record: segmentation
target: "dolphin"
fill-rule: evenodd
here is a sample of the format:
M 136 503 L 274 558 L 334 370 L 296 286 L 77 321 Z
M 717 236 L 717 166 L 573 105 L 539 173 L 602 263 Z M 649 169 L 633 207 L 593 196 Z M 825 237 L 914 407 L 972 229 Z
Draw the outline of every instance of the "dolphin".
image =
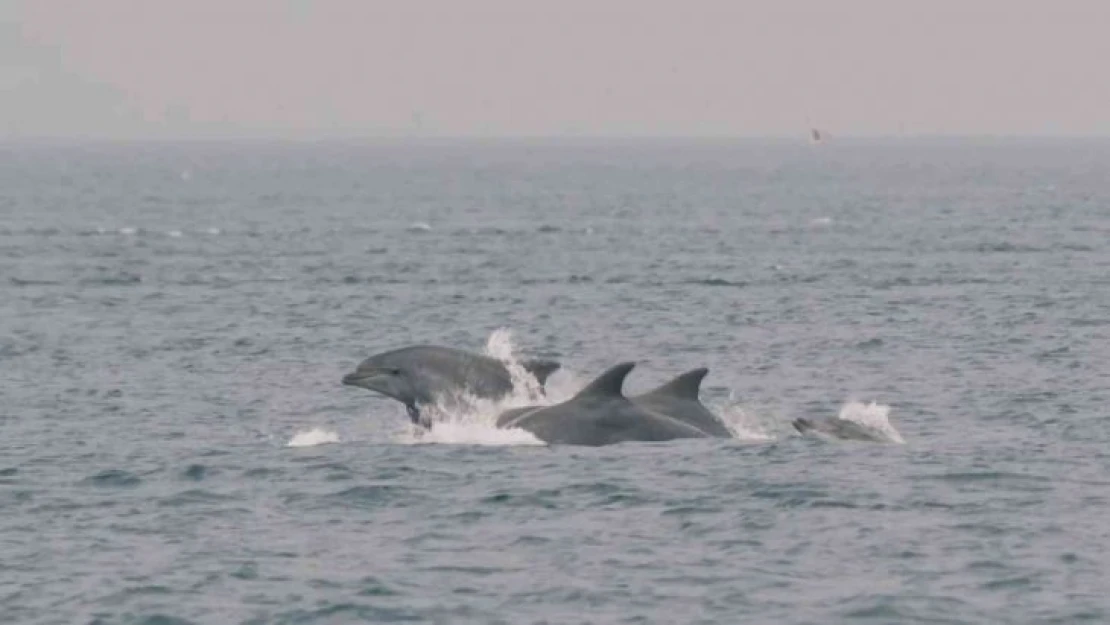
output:
M 414 424 L 430 427 L 430 421 L 421 413 L 421 409 L 441 401 L 457 399 L 461 393 L 485 399 L 499 399 L 513 391 L 513 384 L 509 370 L 503 362 L 487 356 L 447 347 L 427 345 L 416 345 L 373 355 L 361 362 L 355 371 L 344 376 L 341 383 L 367 389 L 399 401 L 405 405 L 409 416 Z M 551 374 L 560 368 L 560 363 L 548 360 L 528 360 L 521 363 L 524 369 L 536 378 L 541 388 Z
M 878 431 L 853 421 L 836 417 L 814 420 L 803 418 L 795 419 L 792 423 L 792 427 L 801 434 L 816 433 L 839 439 L 872 442 L 890 442 L 889 437 Z
M 700 430 L 709 436 L 721 438 L 733 438 L 732 433 L 722 421 L 705 407 L 699 400 L 699 389 L 701 382 L 708 373 L 708 369 L 703 367 L 683 373 L 672 380 L 648 392 L 628 398 L 631 402 L 644 409 L 683 422 Z M 500 414 L 497 421 L 497 428 L 513 427 L 512 422 L 542 406 L 532 405 L 506 410 Z
M 684 422 L 701 430 L 710 436 L 722 438 L 732 438 L 732 433 L 721 419 L 708 410 L 699 400 L 699 387 L 709 370 L 703 367 L 684 373 L 651 391 L 630 398 L 633 403 L 642 408 Z
M 522 428 L 548 444 L 599 446 L 631 441 L 664 441 L 682 438 L 708 438 L 708 434 L 695 426 L 649 410 L 634 403 L 622 394 L 623 381 L 635 365 L 632 361 L 612 366 L 568 401 L 550 406 L 516 408 L 498 418 L 498 427 Z

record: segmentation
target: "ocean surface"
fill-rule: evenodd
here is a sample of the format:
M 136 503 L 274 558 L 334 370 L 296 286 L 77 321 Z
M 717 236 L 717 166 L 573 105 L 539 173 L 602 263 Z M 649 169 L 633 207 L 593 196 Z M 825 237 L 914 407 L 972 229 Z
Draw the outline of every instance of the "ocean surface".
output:
M 1110 141 L 919 140 L 856 142 L 536 141 L 507 142 L 8 143 L 0 145 L 0 622 L 17 624 L 354 623 L 1107 623 L 1110 612 Z M 694 367 L 709 367 L 702 399 L 730 423 L 737 438 L 586 448 L 542 446 L 525 433 L 494 430 L 495 405 L 447 416 L 426 436 L 411 431 L 402 405 L 339 381 L 370 354 L 415 343 L 442 344 L 512 358 L 551 356 L 565 365 L 551 381 L 551 402 L 567 396 L 617 361 L 638 360 L 625 389 L 637 393 Z M 889 429 L 892 443 L 847 442 L 796 435 L 789 420 L 839 416 Z

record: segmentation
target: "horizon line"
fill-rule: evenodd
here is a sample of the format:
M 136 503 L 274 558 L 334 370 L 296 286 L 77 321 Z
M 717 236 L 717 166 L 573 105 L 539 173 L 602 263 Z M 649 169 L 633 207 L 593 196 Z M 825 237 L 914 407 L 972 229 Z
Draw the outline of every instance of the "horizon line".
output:
M 262 142 L 277 143 L 368 142 L 372 143 L 427 142 L 563 142 L 598 141 L 644 142 L 659 141 L 720 142 L 756 141 L 809 143 L 809 132 L 782 134 L 606 134 L 602 133 L 562 134 L 546 133 L 524 134 L 483 134 L 331 133 L 316 134 L 306 133 L 278 134 L 265 132 L 241 134 L 167 134 L 121 135 L 117 136 L 88 134 L 57 135 L 45 134 L 0 134 L 0 144 L 41 143 L 167 143 Z M 909 133 L 884 134 L 878 133 L 844 134 L 827 133 L 823 143 L 882 141 L 931 140 L 990 140 L 1001 141 L 1024 140 L 1110 140 L 1110 132 L 1093 134 L 1065 133 Z

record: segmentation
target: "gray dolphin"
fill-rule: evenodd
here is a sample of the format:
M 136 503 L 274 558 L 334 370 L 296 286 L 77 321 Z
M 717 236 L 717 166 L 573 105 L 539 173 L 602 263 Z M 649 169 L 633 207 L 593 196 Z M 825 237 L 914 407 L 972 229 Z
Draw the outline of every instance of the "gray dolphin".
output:
M 632 362 L 625 362 L 610 368 L 573 397 L 565 402 L 547 407 L 527 407 L 510 410 L 507 419 L 498 418 L 499 427 L 523 428 L 547 444 L 598 446 L 631 441 L 664 441 L 682 438 L 707 438 L 708 434 L 689 424 L 649 410 L 635 404 L 622 394 L 623 381 L 636 364 Z
M 699 391 L 701 382 L 708 373 L 708 369 L 703 367 L 684 373 L 651 391 L 630 398 L 636 405 L 653 412 L 665 415 L 693 426 L 714 437 L 725 438 L 732 438 L 732 433 L 722 421 L 702 404 L 699 399 Z
M 342 384 L 368 389 L 404 403 L 412 423 L 429 427 L 431 423 L 421 415 L 421 408 L 442 401 L 450 401 L 465 393 L 479 398 L 498 399 L 510 393 L 513 389 L 511 376 L 505 364 L 491 357 L 452 348 L 427 345 L 416 345 L 374 355 L 361 362 L 354 372 L 343 377 Z M 553 372 L 560 368 L 560 363 L 548 360 L 528 360 L 521 363 L 524 369 L 533 375 L 542 386 Z
M 648 392 L 627 398 L 633 403 L 644 409 L 690 425 L 713 437 L 732 438 L 732 433 L 722 421 L 705 407 L 699 400 L 699 390 L 701 382 L 708 373 L 708 369 L 703 367 L 682 374 L 670 381 Z M 511 424 L 517 419 L 541 407 L 536 405 L 505 410 L 498 417 L 497 428 L 515 427 Z
M 792 425 L 800 434 L 817 433 L 843 440 L 850 440 L 872 442 L 890 442 L 889 437 L 878 431 L 853 421 L 834 417 L 818 420 L 800 418 L 793 420 Z

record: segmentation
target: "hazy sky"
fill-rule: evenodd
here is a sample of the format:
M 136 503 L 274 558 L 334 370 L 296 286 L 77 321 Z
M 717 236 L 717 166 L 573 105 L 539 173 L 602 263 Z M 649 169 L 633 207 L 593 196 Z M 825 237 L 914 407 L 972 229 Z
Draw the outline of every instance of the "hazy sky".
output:
M 384 135 L 416 132 L 440 135 L 803 135 L 812 123 L 836 135 L 953 134 L 1110 134 L 1110 0 L 512 0 L 180 0 L 0 0 L 0 136 Z

